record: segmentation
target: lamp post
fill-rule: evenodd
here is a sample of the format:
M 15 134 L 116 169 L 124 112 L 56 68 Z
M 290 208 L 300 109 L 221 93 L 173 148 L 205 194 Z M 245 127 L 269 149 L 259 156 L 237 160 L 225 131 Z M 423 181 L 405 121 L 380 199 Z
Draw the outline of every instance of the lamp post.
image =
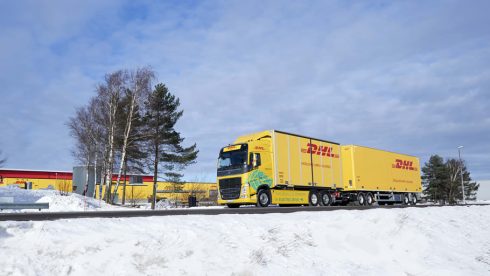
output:
M 458 152 L 460 164 L 460 168 L 461 182 L 462 192 L 463 204 L 466 204 L 465 199 L 464 187 L 463 180 L 463 165 L 461 157 L 461 148 L 462 150 L 463 146 L 458 146 Z

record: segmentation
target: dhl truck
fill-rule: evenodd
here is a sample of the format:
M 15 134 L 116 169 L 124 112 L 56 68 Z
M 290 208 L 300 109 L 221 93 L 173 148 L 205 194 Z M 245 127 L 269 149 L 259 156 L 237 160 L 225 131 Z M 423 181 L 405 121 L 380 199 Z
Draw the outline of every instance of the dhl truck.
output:
M 234 143 L 221 149 L 217 163 L 218 203 L 233 208 L 243 205 L 256 205 L 264 208 L 272 204 L 283 206 L 292 205 L 328 206 L 334 204 L 344 204 L 371 205 L 376 202 L 381 205 L 398 203 L 409 204 L 417 204 L 417 196 L 421 191 L 421 183 L 418 158 L 411 156 L 365 147 L 350 145 L 342 146 L 338 143 L 275 130 L 268 130 L 239 137 Z

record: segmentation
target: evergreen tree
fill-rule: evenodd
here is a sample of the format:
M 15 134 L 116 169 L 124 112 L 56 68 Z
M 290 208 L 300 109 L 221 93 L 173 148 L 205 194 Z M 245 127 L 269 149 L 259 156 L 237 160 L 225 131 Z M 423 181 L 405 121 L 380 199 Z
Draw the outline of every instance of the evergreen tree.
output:
M 195 144 L 189 147 L 183 147 L 182 144 L 184 140 L 174 127 L 177 122 L 183 115 L 183 111 L 179 109 L 180 103 L 179 99 L 169 92 L 167 87 L 161 83 L 156 85 L 154 90 L 150 93 L 145 104 L 146 113 L 144 119 L 146 130 L 148 153 L 149 153 L 151 170 L 153 170 L 154 179 L 153 188 L 153 194 L 151 206 L 154 210 L 156 201 L 157 178 L 161 168 L 165 169 L 164 174 L 167 180 L 174 182 L 180 182 L 180 177 L 182 176 L 179 172 L 186 166 L 193 163 L 197 157 L 198 151 Z
M 443 158 L 438 155 L 433 155 L 425 165 L 422 169 L 422 179 L 424 188 L 423 192 L 434 202 L 443 201 L 445 197 L 445 193 L 444 189 L 445 183 L 447 183 L 449 178 L 449 174 L 444 162 Z

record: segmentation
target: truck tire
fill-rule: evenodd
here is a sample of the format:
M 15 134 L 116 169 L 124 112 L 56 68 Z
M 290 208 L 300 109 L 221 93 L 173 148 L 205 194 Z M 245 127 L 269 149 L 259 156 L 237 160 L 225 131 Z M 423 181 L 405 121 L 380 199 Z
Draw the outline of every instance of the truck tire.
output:
M 271 195 L 270 190 L 264 189 L 260 189 L 257 194 L 257 207 L 268 207 L 271 202 Z
M 418 202 L 418 200 L 415 194 L 412 194 L 411 200 L 410 204 L 411 202 L 411 205 L 416 205 Z
M 403 197 L 403 205 L 408 205 L 410 203 L 410 199 L 409 194 L 404 194 Z
M 371 206 L 373 205 L 374 201 L 373 194 L 369 192 L 366 195 L 366 205 Z
M 330 206 L 332 203 L 332 198 L 331 194 L 327 191 L 324 191 L 320 193 L 320 205 L 323 206 Z
M 366 203 L 366 199 L 364 193 L 360 192 L 357 195 L 357 202 L 356 202 L 358 206 L 364 206 Z
M 227 207 L 230 208 L 238 208 L 241 206 L 238 204 L 227 204 Z
M 310 191 L 309 196 L 309 206 L 318 206 L 320 200 L 319 197 L 318 193 L 315 191 Z

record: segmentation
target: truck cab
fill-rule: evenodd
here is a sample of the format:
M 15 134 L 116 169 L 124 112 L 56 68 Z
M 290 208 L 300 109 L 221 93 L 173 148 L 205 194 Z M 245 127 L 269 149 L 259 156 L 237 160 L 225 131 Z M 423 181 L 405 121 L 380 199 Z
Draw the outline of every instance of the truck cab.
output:
M 218 203 L 232 208 L 242 205 L 257 203 L 257 193 L 259 189 L 263 188 L 267 190 L 272 188 L 273 182 L 272 175 L 273 171 L 272 166 L 272 155 L 270 138 L 265 137 L 259 140 L 248 138 L 237 139 L 236 143 L 222 148 L 218 157 L 217 168 L 218 190 L 219 192 Z
M 338 160 L 340 148 L 338 144 L 274 130 L 265 131 L 239 137 L 233 144 L 222 148 L 219 153 L 217 174 L 219 193 L 218 204 L 230 207 L 236 207 L 243 205 L 255 204 L 260 207 L 266 207 L 271 204 L 286 205 L 330 205 L 332 201 L 332 193 L 340 183 L 340 161 Z

